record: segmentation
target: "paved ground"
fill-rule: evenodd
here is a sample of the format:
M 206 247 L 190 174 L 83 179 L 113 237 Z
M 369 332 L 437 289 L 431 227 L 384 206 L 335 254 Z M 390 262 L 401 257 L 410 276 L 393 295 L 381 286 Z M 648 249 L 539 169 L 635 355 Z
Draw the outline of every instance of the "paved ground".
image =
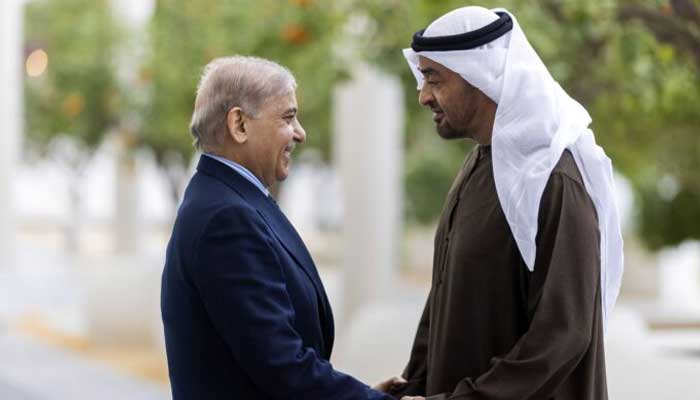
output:
M 116 400 L 126 399 L 135 400 L 164 400 L 170 398 L 166 387 L 120 373 L 105 365 L 85 359 L 68 351 L 49 346 L 14 334 L 0 335 L 0 400 L 70 400 L 87 399 Z
M 85 288 L 81 287 L 82 278 L 72 258 L 45 250 L 25 247 L 20 244 L 13 260 L 0 259 L 0 400 L 62 400 L 103 399 L 164 400 L 170 398 L 168 385 L 158 384 L 118 371 L 106 363 L 87 358 L 82 354 L 48 344 L 23 334 L 17 329 L 18 321 L 28 318 L 39 318 L 52 329 L 63 332 L 68 336 L 85 335 L 86 325 L 85 307 L 88 300 Z
M 0 382 L 0 399 L 15 400 L 39 400 L 39 398 L 33 395 L 31 395 L 15 387 L 9 385 L 3 382 Z

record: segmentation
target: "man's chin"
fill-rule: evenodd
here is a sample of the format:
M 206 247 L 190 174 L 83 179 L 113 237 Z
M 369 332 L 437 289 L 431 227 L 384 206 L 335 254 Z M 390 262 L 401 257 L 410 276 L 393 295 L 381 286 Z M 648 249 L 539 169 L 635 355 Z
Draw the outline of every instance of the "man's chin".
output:
M 284 181 L 288 176 L 290 172 L 292 163 L 291 156 L 283 156 L 278 162 L 276 168 L 276 172 L 275 177 L 277 181 Z
M 447 140 L 464 138 L 465 137 L 462 133 L 455 130 L 448 126 L 438 125 L 437 128 L 437 132 L 440 137 Z
M 284 169 L 286 170 L 280 171 L 276 174 L 276 180 L 279 182 L 286 180 L 289 174 L 289 168 Z

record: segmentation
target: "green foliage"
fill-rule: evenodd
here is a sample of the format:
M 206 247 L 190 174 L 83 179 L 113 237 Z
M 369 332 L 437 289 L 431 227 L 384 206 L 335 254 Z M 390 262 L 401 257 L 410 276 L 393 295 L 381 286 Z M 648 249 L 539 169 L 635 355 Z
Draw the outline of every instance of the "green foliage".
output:
M 119 33 L 110 17 L 106 0 L 64 0 L 62 1 L 39 1 L 29 2 L 26 7 L 26 41 L 28 50 L 43 49 L 48 55 L 48 66 L 45 73 L 37 77 L 28 77 L 25 84 L 26 98 L 26 117 L 28 137 L 39 148 L 43 148 L 57 135 L 67 135 L 76 139 L 79 144 L 87 148 L 94 148 L 100 143 L 104 135 L 117 119 L 121 103 L 120 92 L 111 66 L 115 48 L 119 38 Z
M 680 243 L 689 238 L 698 238 L 697 232 L 700 219 L 700 211 L 698 194 L 684 187 L 672 197 L 659 193 L 659 188 L 653 188 L 640 190 L 639 195 L 643 205 L 641 209 L 639 233 L 650 248 L 659 248 L 666 245 Z

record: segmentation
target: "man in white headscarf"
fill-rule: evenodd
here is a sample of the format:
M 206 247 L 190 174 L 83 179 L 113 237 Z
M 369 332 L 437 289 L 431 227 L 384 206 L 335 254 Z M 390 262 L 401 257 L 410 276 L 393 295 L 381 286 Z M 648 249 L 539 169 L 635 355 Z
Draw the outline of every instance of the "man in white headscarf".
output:
M 622 241 L 614 195 L 611 163 L 587 126 L 592 122 L 584 107 L 568 96 L 552 77 L 527 40 L 514 16 L 505 10 L 466 6 L 448 13 L 414 35 L 412 45 L 403 52 L 418 82 L 420 103 L 432 110 L 438 133 L 445 139 L 470 138 L 479 143 L 467 158 L 448 195 L 436 235 L 432 287 L 419 325 L 408 365 L 403 375 L 409 382 L 397 395 L 420 399 L 607 399 L 603 333 L 605 322 L 616 300 L 622 275 Z

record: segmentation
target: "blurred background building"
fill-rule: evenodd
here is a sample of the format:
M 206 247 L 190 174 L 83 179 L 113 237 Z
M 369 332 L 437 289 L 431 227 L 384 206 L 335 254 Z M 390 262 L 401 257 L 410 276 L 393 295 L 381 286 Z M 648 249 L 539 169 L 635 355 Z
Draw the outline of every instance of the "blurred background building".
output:
M 299 148 L 290 178 L 274 189 L 280 203 L 312 251 L 337 314 L 338 336 L 333 365 L 370 383 L 400 373 L 407 359 L 415 330 L 430 283 L 434 229 L 446 193 L 471 143 L 440 141 L 428 113 L 418 106 L 415 82 L 399 50 L 409 45 L 412 33 L 448 10 L 470 4 L 462 1 L 400 0 L 1 0 L 0 5 L 0 365 L 0 399 L 168 399 L 169 391 L 159 310 L 159 287 L 166 243 L 179 200 L 197 158 L 187 129 L 201 68 L 214 57 L 243 53 L 273 59 L 289 67 L 297 75 L 300 117 L 309 141 Z M 624 220 L 626 270 L 621 293 L 606 339 L 609 390 L 612 399 L 699 398 L 700 390 L 700 114 L 700 0 L 484 0 L 479 5 L 511 9 L 557 81 L 590 111 L 598 142 L 604 146 L 616 167 L 618 198 Z

